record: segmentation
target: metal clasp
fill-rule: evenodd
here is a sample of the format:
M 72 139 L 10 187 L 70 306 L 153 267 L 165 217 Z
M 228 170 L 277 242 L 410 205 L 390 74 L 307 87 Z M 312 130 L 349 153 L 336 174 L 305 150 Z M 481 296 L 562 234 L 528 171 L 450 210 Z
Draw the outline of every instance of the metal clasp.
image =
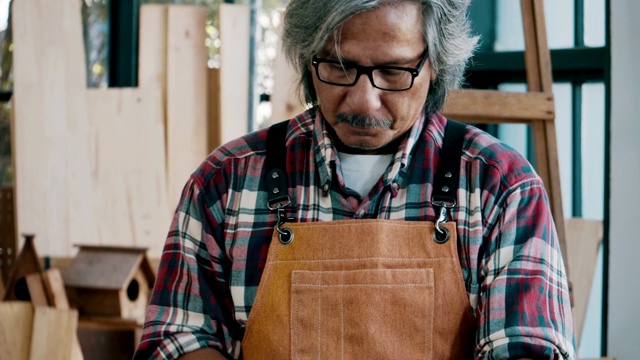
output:
M 283 200 L 274 202 L 272 203 L 268 203 L 268 209 L 277 211 L 277 223 L 275 229 L 278 233 L 278 237 L 280 242 L 284 245 L 290 244 L 293 240 L 294 236 L 293 232 L 290 228 L 286 227 L 282 228 L 282 224 L 283 226 L 286 221 L 293 221 L 293 218 L 287 218 L 284 208 L 291 203 L 290 197 L 286 196 Z
M 456 204 L 455 200 L 449 202 L 443 201 L 434 201 L 432 198 L 432 203 L 437 209 L 439 206 L 439 215 L 435 223 L 435 230 L 433 236 L 435 242 L 440 244 L 444 244 L 448 241 L 450 237 L 450 233 L 448 229 L 440 226 L 441 224 L 446 223 L 448 219 L 447 210 L 455 208 Z

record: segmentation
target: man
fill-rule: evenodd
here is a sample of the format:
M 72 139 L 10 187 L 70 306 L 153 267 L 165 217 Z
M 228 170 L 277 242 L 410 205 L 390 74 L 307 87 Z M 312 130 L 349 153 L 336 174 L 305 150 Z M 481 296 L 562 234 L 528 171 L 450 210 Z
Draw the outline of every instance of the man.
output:
M 285 16 L 283 38 L 285 51 L 299 70 L 302 88 L 312 109 L 288 121 L 279 136 L 265 130 L 249 134 L 214 151 L 187 182 L 165 246 L 137 358 L 231 359 L 441 359 L 574 358 L 572 323 L 566 276 L 543 184 L 523 157 L 480 130 L 451 122 L 438 113 L 449 90 L 457 86 L 477 40 L 469 35 L 465 0 L 291 0 Z

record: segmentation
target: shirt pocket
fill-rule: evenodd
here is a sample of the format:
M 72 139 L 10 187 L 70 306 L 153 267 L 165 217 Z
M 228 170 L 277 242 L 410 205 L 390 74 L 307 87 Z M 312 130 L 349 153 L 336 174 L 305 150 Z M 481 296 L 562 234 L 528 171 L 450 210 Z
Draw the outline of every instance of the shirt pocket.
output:
M 432 269 L 371 269 L 348 271 L 293 271 L 291 281 L 291 349 L 292 359 L 338 359 L 342 360 L 361 359 L 431 359 L 434 316 L 434 275 Z

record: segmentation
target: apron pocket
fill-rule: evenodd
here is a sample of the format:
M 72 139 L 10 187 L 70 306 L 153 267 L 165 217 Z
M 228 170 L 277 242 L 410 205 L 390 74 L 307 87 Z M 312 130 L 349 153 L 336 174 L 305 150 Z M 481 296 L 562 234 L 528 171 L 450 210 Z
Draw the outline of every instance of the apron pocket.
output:
M 293 271 L 291 281 L 291 348 L 292 359 L 336 359 L 340 360 L 371 359 L 431 359 L 434 306 L 434 277 L 432 269 L 372 269 L 348 271 Z

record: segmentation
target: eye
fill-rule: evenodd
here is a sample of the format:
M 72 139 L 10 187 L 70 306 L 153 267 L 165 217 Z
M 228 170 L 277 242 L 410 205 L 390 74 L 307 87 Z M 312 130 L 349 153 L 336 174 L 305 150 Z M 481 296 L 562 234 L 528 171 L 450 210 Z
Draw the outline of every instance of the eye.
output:
M 387 69 L 383 68 L 377 70 L 378 75 L 388 78 L 401 77 L 405 75 L 406 71 L 402 70 L 392 69 Z

